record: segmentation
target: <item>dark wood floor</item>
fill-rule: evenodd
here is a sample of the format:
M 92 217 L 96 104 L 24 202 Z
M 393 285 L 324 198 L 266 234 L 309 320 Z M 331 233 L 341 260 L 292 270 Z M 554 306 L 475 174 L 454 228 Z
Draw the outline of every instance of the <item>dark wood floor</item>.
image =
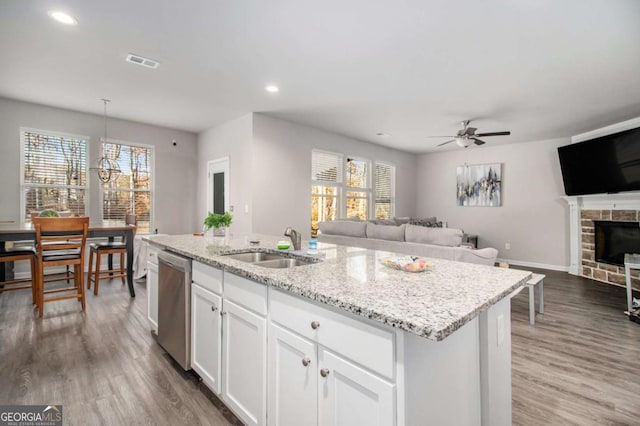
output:
M 13 292 L 0 294 L 0 404 L 63 404 L 65 424 L 158 424 L 223 425 L 238 422 L 203 388 L 194 375 L 181 372 L 160 347 L 150 333 L 146 317 L 146 291 L 143 285 L 136 285 L 137 298 L 130 299 L 126 288 L 115 282 L 101 284 L 99 297 L 88 292 L 88 311 L 82 314 L 76 301 L 64 301 L 45 305 L 45 319 L 38 320 L 30 306 L 30 292 Z M 513 425 L 546 425 L 565 424 L 588 425 L 640 425 L 640 325 L 631 322 L 622 314 L 626 301 L 623 289 L 553 271 L 538 271 L 547 275 L 545 282 L 545 314 L 537 317 L 535 327 L 528 324 L 528 294 L 525 290 L 514 298 L 512 307 L 513 383 Z

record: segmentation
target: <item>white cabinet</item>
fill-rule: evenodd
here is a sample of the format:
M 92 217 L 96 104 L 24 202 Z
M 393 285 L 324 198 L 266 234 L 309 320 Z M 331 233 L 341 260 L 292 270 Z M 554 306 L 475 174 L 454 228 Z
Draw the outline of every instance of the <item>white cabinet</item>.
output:
M 149 322 L 153 331 L 158 331 L 158 264 L 149 261 L 147 265 L 147 274 L 146 278 L 147 294 L 147 304 L 148 312 L 147 314 Z
M 268 425 L 273 426 L 282 426 L 313 425 L 317 424 L 317 412 L 318 406 L 317 389 L 319 373 L 316 352 L 316 345 L 312 342 L 289 331 L 271 322 L 269 328 L 268 377 L 269 400 L 268 409 Z
M 318 425 L 324 426 L 337 425 L 349 425 L 386 426 L 395 424 L 395 396 L 394 385 L 323 348 L 319 348 L 318 366 L 320 375 L 318 390 L 319 399 L 318 418 Z M 291 403 L 297 403 L 297 397 Z
M 193 370 L 199 374 L 205 384 L 218 395 L 220 391 L 221 363 L 221 316 L 222 298 L 215 294 L 194 283 L 192 286 L 191 297 L 191 362 Z
M 395 340 L 392 332 L 369 325 L 319 306 L 272 289 L 270 293 L 269 360 L 269 425 L 274 426 L 305 425 L 396 425 L 396 384 L 392 381 L 396 375 L 394 365 Z
M 266 418 L 266 319 L 259 315 L 225 298 L 223 302 L 223 385 L 222 398 L 237 415 L 248 425 L 265 425 Z

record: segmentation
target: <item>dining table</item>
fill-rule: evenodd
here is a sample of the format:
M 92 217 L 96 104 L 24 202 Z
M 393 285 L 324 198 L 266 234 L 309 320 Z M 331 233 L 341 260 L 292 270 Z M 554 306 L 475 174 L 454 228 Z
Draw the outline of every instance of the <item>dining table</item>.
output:
M 135 226 L 122 223 L 115 223 L 112 221 L 98 221 L 94 222 L 90 222 L 88 232 L 87 238 L 107 238 L 111 243 L 117 237 L 124 237 L 127 255 L 126 258 L 127 282 L 131 298 L 135 296 L 135 291 L 133 283 L 133 267 Z M 0 250 L 4 249 L 6 242 L 16 242 L 31 241 L 35 242 L 36 237 L 36 233 L 35 229 L 31 223 L 27 223 L 23 224 L 0 222 Z M 3 262 L 0 267 L 0 281 L 4 281 L 6 273 Z M 114 268 L 111 254 L 108 260 L 108 266 L 110 270 Z

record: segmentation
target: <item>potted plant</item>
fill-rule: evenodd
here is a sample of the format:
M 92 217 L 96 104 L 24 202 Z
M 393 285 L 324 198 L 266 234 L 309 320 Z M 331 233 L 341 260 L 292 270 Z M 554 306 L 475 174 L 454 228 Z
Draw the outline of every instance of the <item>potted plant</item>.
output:
M 204 221 L 205 231 L 207 231 L 213 227 L 214 235 L 225 235 L 225 230 L 231 225 L 232 221 L 232 216 L 228 211 L 223 214 L 219 214 L 210 212 Z

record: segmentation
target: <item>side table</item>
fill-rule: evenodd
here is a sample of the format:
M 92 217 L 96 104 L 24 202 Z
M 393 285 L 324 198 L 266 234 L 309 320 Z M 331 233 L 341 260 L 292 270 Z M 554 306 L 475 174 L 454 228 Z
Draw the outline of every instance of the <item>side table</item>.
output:
M 632 297 L 631 274 L 632 269 L 640 270 L 640 254 L 630 254 L 626 253 L 624 258 L 625 270 L 626 283 L 627 301 L 627 312 L 630 314 L 632 310 L 632 303 L 633 297 Z

